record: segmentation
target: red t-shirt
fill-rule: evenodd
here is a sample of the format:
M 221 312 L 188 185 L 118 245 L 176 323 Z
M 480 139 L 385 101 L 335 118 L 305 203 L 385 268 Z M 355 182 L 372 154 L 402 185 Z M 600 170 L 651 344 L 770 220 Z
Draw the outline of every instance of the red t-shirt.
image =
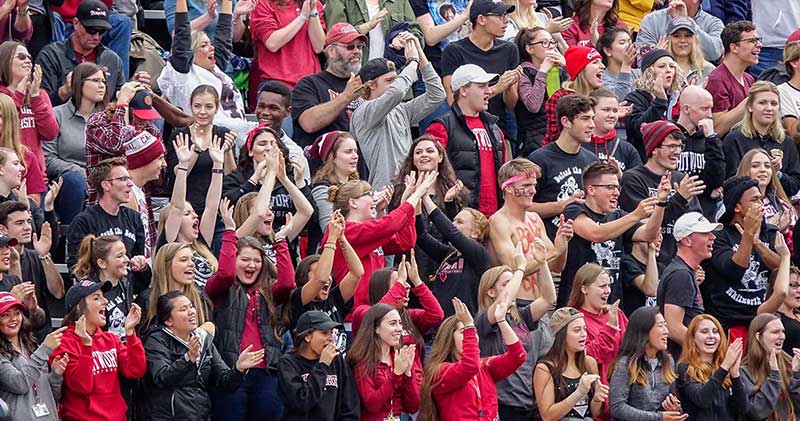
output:
M 263 349 L 263 342 L 261 338 L 259 330 L 257 309 L 260 304 L 259 299 L 260 295 L 257 288 L 253 288 L 248 292 L 249 300 L 241 340 L 240 353 L 250 345 L 252 345 L 251 351 Z M 255 368 L 266 368 L 266 358 Z
M 479 152 L 480 167 L 481 173 L 479 201 L 479 210 L 488 217 L 498 210 L 497 184 L 497 175 L 494 163 L 494 153 L 491 141 L 488 133 L 481 119 L 477 116 L 465 116 L 467 125 L 472 131 L 475 137 Z M 448 134 L 443 124 L 439 122 L 434 122 L 427 129 L 425 133 L 437 139 L 446 149 L 448 140 Z M 504 140 L 501 132 L 501 141 Z M 503 149 L 502 154 L 506 153 Z
M 579 23 L 579 20 L 575 17 L 572 24 L 561 33 L 566 43 L 570 46 L 576 45 L 581 46 L 595 47 L 591 41 L 591 34 L 587 26 L 586 31 L 582 30 Z M 603 25 L 598 25 L 598 31 L 599 37 L 603 35 L 605 28 Z M 616 25 L 617 27 L 626 28 L 625 22 L 618 21 Z
M 743 75 L 743 84 L 738 81 L 723 62 L 718 67 L 711 72 L 707 78 L 706 89 L 712 95 L 714 102 L 712 109 L 712 113 L 726 112 L 738 106 L 748 95 L 749 88 L 754 82 L 754 78 L 749 74 L 745 72 Z

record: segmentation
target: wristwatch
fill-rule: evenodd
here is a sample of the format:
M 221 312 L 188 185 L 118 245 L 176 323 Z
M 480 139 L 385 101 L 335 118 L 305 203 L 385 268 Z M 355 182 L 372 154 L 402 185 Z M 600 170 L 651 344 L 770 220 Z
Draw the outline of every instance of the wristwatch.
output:
M 309 17 L 318 17 L 319 15 L 318 11 L 315 10 L 315 11 L 309 14 Z

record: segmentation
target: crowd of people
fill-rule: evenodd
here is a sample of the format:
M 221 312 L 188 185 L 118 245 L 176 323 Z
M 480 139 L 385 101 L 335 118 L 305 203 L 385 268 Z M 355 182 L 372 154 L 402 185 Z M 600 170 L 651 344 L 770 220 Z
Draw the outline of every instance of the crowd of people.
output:
M 163 54 L 138 13 L 144 5 L 130 0 L 2 1 L 0 5 L 0 411 L 13 420 L 554 420 L 800 420 L 800 179 L 800 3 L 794 1 L 588 0 L 165 0 L 163 6 L 171 39 L 169 54 Z

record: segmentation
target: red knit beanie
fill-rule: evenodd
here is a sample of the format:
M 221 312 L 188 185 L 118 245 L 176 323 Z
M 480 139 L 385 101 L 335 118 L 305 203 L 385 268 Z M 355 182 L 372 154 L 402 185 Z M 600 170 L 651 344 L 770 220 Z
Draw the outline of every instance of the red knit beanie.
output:
M 125 155 L 127 159 L 128 169 L 134 169 L 142 167 L 153 161 L 166 152 L 165 147 L 159 139 L 147 131 L 143 130 L 130 140 L 124 144 L 125 151 Z
M 601 59 L 601 56 L 597 50 L 591 47 L 579 46 L 570 46 L 565 52 L 564 54 L 567 72 L 571 80 L 575 80 L 577 76 L 588 64 L 597 59 Z
M 649 157 L 654 149 L 660 146 L 664 139 L 672 132 L 680 132 L 680 129 L 674 123 L 664 120 L 660 120 L 650 123 L 646 123 L 641 126 L 641 131 L 644 145 L 646 149 L 646 156 Z
M 315 158 L 325 162 L 328 159 L 333 151 L 334 145 L 339 142 L 347 132 L 339 131 L 332 131 L 324 134 L 317 138 L 306 150 L 306 155 L 311 158 Z

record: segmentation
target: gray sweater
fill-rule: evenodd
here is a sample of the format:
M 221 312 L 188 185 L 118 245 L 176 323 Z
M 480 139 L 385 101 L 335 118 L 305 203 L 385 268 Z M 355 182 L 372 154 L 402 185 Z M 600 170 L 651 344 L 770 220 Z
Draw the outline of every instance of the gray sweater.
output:
M 76 172 L 85 175 L 86 159 L 86 142 L 85 133 L 86 119 L 77 111 L 71 100 L 54 108 L 54 113 L 60 129 L 58 135 L 53 142 L 42 142 L 45 158 L 48 178 L 52 180 L 69 171 Z
M 370 173 L 369 182 L 376 191 L 390 185 L 400 165 L 405 158 L 412 142 L 411 126 L 416 124 L 433 111 L 446 99 L 445 91 L 438 75 L 430 64 L 421 70 L 427 93 L 402 104 L 403 98 L 417 78 L 417 64 L 411 61 L 402 71 L 383 95 L 372 100 L 366 101 L 355 110 L 350 121 L 351 133 L 358 143 Z
M 778 419 L 783 420 L 787 419 L 787 408 L 785 398 L 781 398 L 781 382 L 779 370 L 771 370 L 765 383 L 756 391 L 754 385 L 754 380 L 747 367 L 742 367 L 741 372 L 741 380 L 748 400 L 746 409 L 743 415 L 742 419 L 751 420 L 765 420 L 774 412 L 778 414 Z M 800 413 L 797 412 L 800 407 L 800 373 L 794 373 L 789 383 L 789 390 L 792 396 L 795 409 L 795 420 L 800 419 Z
M 644 386 L 639 384 L 630 384 L 628 380 L 628 357 L 624 357 L 619 360 L 609 381 L 610 394 L 609 396 L 611 421 L 662 421 L 662 403 L 673 389 L 674 383 L 666 383 L 661 373 L 661 366 L 660 359 L 654 371 L 650 370 L 650 365 L 646 360 L 641 363 L 648 375 L 648 384 Z M 669 364 L 674 365 L 670 356 Z
M 634 69 L 630 72 L 624 73 L 622 72 L 614 74 L 607 70 L 602 73 L 602 86 L 616 95 L 619 101 L 622 102 L 627 95 L 634 90 L 633 85 L 634 80 L 641 76 L 641 72 L 637 69 Z
M 720 59 L 723 53 L 723 46 L 721 38 L 721 34 L 724 26 L 720 19 L 700 9 L 693 18 L 695 25 L 695 32 L 699 37 L 705 59 L 710 62 L 715 62 Z M 636 44 L 640 46 L 656 46 L 661 36 L 668 36 L 668 28 L 672 20 L 669 10 L 665 8 L 660 10 L 654 11 L 646 15 L 642 20 L 636 40 Z
M 0 356 L 0 398 L 6 402 L 10 409 L 10 419 L 16 421 L 58 421 L 58 415 L 54 394 L 59 395 L 63 378 L 58 375 L 49 372 L 48 359 L 53 350 L 42 343 L 28 359 L 20 355 L 12 360 Z M 44 404 L 49 412 L 48 416 L 38 418 L 34 416 L 32 409 L 37 400 L 34 394 L 33 384 L 37 385 L 36 390 L 38 394 L 39 401 Z

